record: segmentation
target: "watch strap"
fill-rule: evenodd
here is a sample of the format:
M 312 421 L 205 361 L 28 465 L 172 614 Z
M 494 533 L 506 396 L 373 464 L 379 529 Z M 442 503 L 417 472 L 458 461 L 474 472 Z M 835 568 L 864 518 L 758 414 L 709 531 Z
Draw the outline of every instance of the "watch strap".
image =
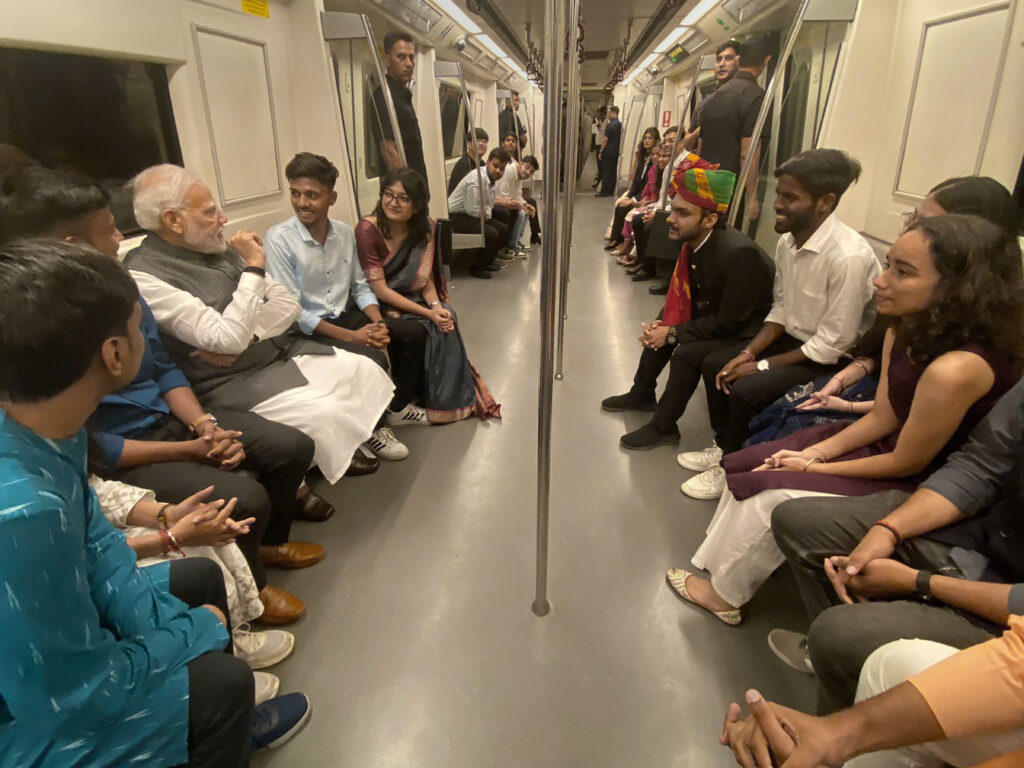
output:
M 934 598 L 931 591 L 930 582 L 933 572 L 921 569 L 923 570 L 919 570 L 915 582 L 915 595 L 920 599 L 926 601 L 932 601 Z
M 211 422 L 215 425 L 218 423 L 216 417 L 210 413 L 206 413 L 188 425 L 188 429 L 192 432 L 195 433 L 200 425 L 206 422 Z

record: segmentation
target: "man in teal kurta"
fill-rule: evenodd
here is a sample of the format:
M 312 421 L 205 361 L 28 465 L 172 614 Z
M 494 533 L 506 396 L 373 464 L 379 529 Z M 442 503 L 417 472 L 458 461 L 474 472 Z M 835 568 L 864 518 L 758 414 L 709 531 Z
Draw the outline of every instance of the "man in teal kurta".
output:
M 101 397 L 131 381 L 143 352 L 137 288 L 119 264 L 91 249 L 65 243 L 40 241 L 4 247 L 0 257 L 0 659 L 0 767 L 20 767 L 226 765 L 246 765 L 253 728 L 252 676 L 242 661 L 222 652 L 229 638 L 222 613 L 211 605 L 192 608 L 154 585 L 157 580 L 140 571 L 122 535 L 107 522 L 87 481 L 85 422 Z M 235 685 L 216 684 L 207 694 L 225 709 L 225 721 L 190 722 L 190 678 L 199 671 L 207 681 L 226 680 Z M 195 762 L 204 741 L 236 753 L 235 760 Z M 73 333 L 73 343 L 58 340 Z

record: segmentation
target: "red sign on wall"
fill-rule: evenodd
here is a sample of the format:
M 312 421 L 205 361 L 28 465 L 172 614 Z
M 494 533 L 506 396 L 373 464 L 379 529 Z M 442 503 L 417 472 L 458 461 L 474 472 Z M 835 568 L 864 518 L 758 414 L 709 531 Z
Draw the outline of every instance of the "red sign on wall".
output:
M 664 111 L 662 119 L 662 127 L 665 128 L 670 127 L 671 123 L 671 119 L 672 113 L 671 111 Z

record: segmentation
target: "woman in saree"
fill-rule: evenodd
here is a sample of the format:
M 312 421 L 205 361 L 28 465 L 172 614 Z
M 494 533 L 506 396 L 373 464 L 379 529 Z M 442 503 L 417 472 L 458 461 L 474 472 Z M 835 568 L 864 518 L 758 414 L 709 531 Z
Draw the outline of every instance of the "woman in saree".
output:
M 428 333 L 419 398 L 431 424 L 451 423 L 475 415 L 483 419 L 500 416 L 500 408 L 468 359 L 454 310 L 449 303 L 437 256 L 435 224 L 427 215 L 428 196 L 425 179 L 418 172 L 408 168 L 397 168 L 382 176 L 380 197 L 373 213 L 359 222 L 355 230 L 359 259 L 367 279 L 387 316 L 416 319 L 423 324 Z

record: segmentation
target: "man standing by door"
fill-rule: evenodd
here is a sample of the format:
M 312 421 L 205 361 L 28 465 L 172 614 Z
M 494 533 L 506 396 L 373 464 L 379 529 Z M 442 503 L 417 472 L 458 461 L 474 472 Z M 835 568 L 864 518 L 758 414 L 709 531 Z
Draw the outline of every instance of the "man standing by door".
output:
M 617 168 L 619 157 L 622 125 L 618 118 L 620 109 L 616 106 L 611 106 L 608 110 L 609 119 L 605 127 L 602 144 L 598 151 L 598 158 L 601 175 L 601 187 L 596 197 L 608 197 L 614 195 L 617 179 Z
M 420 130 L 409 85 L 412 79 L 415 65 L 415 49 L 412 37 L 406 33 L 392 32 L 384 36 L 384 53 L 382 59 L 386 69 L 385 77 L 394 107 L 399 131 L 406 158 L 405 165 L 421 173 L 426 181 L 427 177 Z M 380 152 L 387 171 L 403 166 L 382 90 L 378 88 L 373 95 L 377 114 L 372 127 L 378 138 Z
M 527 132 L 526 127 L 518 114 L 520 103 L 520 94 L 516 91 L 512 91 L 511 96 L 505 108 L 499 115 L 499 134 L 503 137 L 508 133 L 514 133 L 519 144 L 514 156 L 517 160 L 521 157 L 521 153 L 525 148 L 527 141 Z

